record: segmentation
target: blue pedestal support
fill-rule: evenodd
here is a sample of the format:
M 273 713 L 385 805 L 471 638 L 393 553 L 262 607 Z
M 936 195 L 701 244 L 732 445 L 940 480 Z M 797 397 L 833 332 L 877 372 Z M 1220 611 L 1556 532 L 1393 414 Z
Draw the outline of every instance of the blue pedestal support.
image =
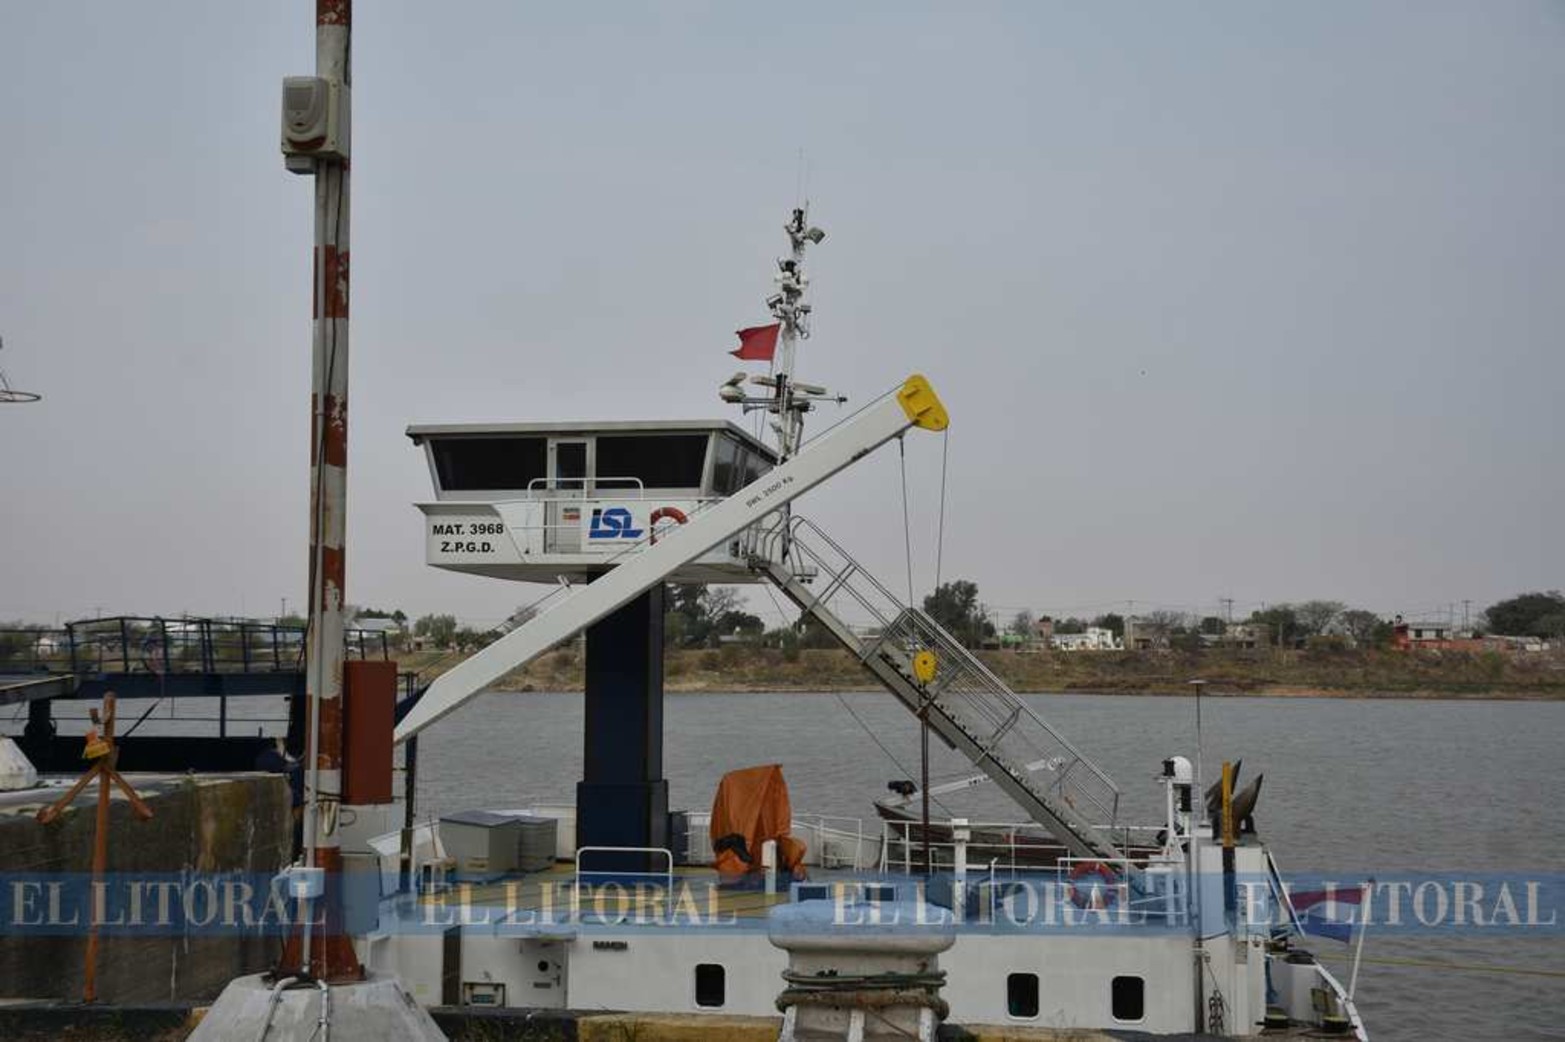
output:
M 585 656 L 584 769 L 577 791 L 577 846 L 668 847 L 668 787 L 662 775 L 664 653 L 663 648 L 664 588 L 661 583 L 587 629 Z M 592 854 L 587 869 L 624 872 L 663 871 L 662 857 Z

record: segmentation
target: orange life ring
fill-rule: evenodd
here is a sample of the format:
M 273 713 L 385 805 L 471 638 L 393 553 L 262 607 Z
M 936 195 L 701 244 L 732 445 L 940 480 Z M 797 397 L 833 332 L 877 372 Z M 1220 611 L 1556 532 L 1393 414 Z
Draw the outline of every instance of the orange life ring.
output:
M 687 515 L 677 507 L 669 506 L 665 506 L 655 509 L 650 515 L 648 524 L 649 534 L 649 544 L 656 544 L 656 527 L 659 521 L 666 519 L 670 519 L 681 525 L 686 524 L 688 520 Z
M 1079 908 L 1101 910 L 1118 899 L 1117 889 L 1119 878 L 1112 868 L 1099 861 L 1082 861 L 1075 864 L 1068 876 L 1068 885 L 1072 902 Z M 1101 881 L 1103 885 L 1086 890 L 1078 889 L 1075 883 L 1089 876 Z

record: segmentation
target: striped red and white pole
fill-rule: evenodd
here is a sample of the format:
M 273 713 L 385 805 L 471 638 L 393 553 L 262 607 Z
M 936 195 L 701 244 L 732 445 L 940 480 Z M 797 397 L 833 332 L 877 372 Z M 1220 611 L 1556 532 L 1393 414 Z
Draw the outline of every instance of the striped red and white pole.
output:
M 360 979 L 364 974 L 344 929 L 342 910 L 342 860 L 337 826 L 342 787 L 346 496 L 349 358 L 350 240 L 350 176 L 348 160 L 319 160 L 314 173 L 315 207 L 310 486 L 310 617 L 306 669 L 308 727 L 305 840 L 307 864 L 325 870 L 325 894 L 315 904 L 310 928 L 291 938 L 284 952 L 284 966 L 306 970 L 314 978 L 330 981 Z M 351 0 L 317 0 L 317 75 L 351 86 Z

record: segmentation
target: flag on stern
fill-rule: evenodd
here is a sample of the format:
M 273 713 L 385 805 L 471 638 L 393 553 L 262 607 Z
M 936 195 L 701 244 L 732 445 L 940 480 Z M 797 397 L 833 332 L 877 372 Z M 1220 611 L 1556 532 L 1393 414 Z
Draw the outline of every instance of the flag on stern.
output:
M 740 340 L 740 346 L 729 353 L 741 360 L 771 361 L 774 356 L 781 323 L 775 323 L 770 325 L 754 327 L 737 330 L 736 334 Z
M 1324 888 L 1290 893 L 1289 899 L 1305 933 L 1346 943 L 1350 940 L 1355 928 L 1361 925 L 1363 916 L 1362 906 L 1367 889 L 1365 885 L 1342 889 L 1329 885 Z

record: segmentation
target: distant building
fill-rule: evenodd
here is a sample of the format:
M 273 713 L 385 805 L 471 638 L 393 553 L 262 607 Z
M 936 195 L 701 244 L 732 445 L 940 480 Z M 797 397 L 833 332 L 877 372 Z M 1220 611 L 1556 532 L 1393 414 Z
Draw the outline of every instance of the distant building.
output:
M 1426 642 L 1446 642 L 1453 639 L 1453 630 L 1449 625 L 1441 624 L 1415 623 L 1409 626 L 1409 640 L 1415 644 Z
M 1263 626 L 1257 623 L 1243 622 L 1228 622 L 1220 639 L 1220 644 L 1225 647 L 1233 648 L 1252 649 L 1259 647 L 1263 641 Z
M 1392 648 L 1398 650 L 1427 649 L 1435 649 L 1449 646 L 1453 639 L 1453 627 L 1447 623 L 1431 622 L 1407 622 L 1398 614 L 1393 624 Z
M 1134 616 L 1124 618 L 1124 626 L 1123 647 L 1132 650 L 1144 650 L 1165 649 L 1169 647 L 1168 634 L 1163 626 L 1155 626 L 1148 621 Z
M 1099 627 L 1088 627 L 1084 632 L 1072 634 L 1053 634 L 1052 645 L 1056 650 L 1067 651 L 1106 651 L 1123 650 L 1124 646 L 1110 629 Z

